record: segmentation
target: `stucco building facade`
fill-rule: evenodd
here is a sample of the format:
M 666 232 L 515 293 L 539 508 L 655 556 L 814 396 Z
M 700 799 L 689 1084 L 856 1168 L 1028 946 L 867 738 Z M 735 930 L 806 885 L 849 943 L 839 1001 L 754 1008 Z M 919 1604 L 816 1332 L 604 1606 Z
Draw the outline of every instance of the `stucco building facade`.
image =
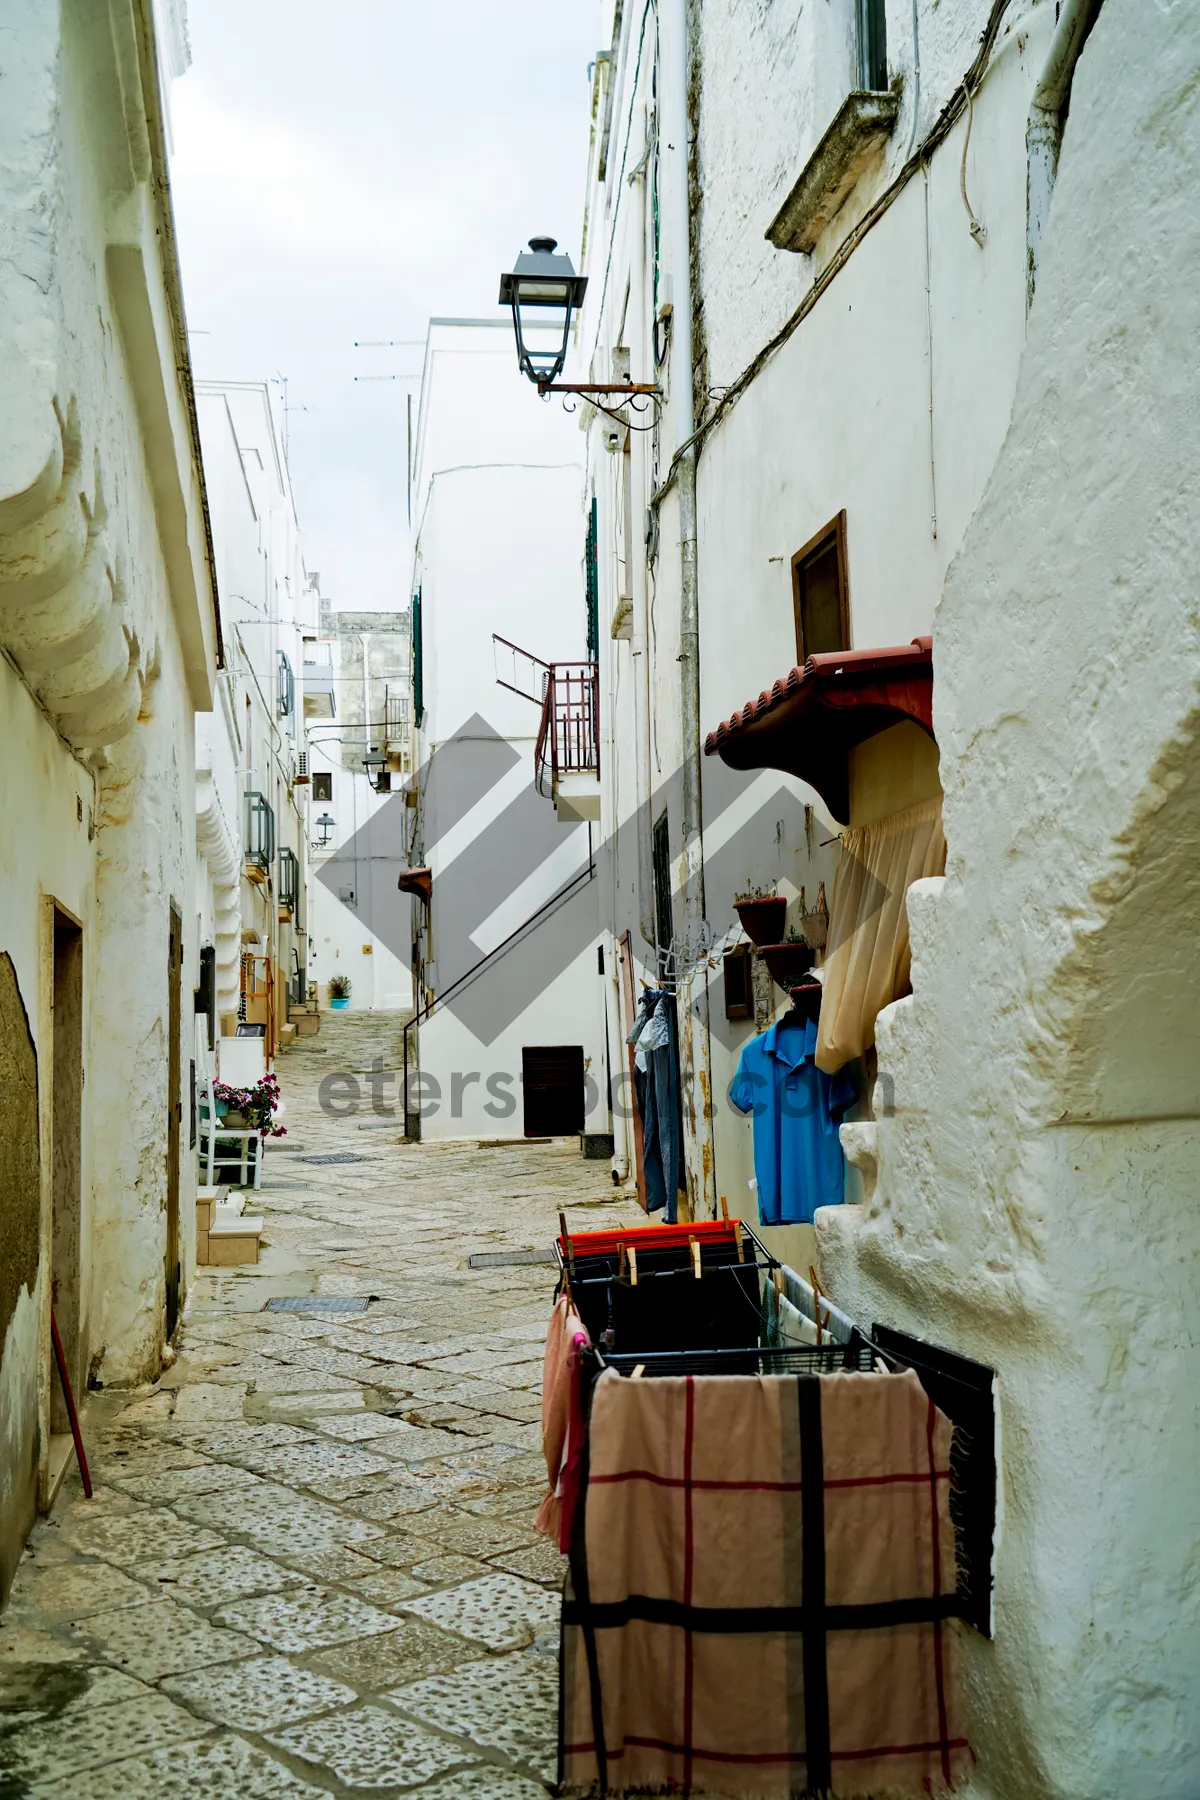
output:
M 584 446 L 574 420 L 534 403 L 513 364 L 511 332 L 504 321 L 433 319 L 428 330 L 414 462 L 414 706 L 416 753 L 406 860 L 428 874 L 402 898 L 411 933 L 418 1024 L 410 1037 L 420 1073 L 413 1078 L 411 1126 L 425 1138 L 583 1135 L 605 1139 L 610 1131 L 599 952 L 598 769 L 579 777 L 596 804 L 570 807 L 550 774 L 542 728 L 550 667 L 575 667 L 586 654 L 586 613 L 578 599 L 583 549 L 577 526 Z
M 309 952 L 309 816 L 304 679 L 306 647 L 316 640 L 320 616 L 316 579 L 307 571 L 278 415 L 266 382 L 199 382 L 199 414 L 221 598 L 225 665 L 218 678 L 215 709 L 196 722 L 198 888 L 196 901 L 202 944 L 215 950 L 215 984 L 196 1055 L 217 1075 L 237 1085 L 260 1074 L 291 1035 L 287 1011 L 306 999 Z M 238 1023 L 264 1026 L 261 1043 L 236 1038 Z
M 0 794 L 5 820 L 0 865 L 0 1050 L 12 1105 L 0 1155 L 0 1585 L 6 1588 L 25 1531 L 53 1485 L 65 1423 L 49 1346 L 52 1303 L 74 1386 L 156 1375 L 193 1263 L 194 1183 L 187 1086 L 195 979 L 193 716 L 210 708 L 220 648 L 211 547 L 168 192 L 163 87 L 177 43 L 140 0 L 86 8 L 45 2 L 18 8 L 0 40 L 0 241 L 0 712 L 5 724 Z
M 1196 1518 L 1188 1497 L 1197 1323 L 1186 1176 L 1196 1154 L 1196 1030 L 1180 913 L 1196 877 L 1188 800 L 1197 658 L 1187 549 L 1199 515 L 1180 478 L 1191 431 L 1191 226 L 1200 30 L 1189 8 L 1128 4 L 679 4 L 604 9 L 596 71 L 582 268 L 590 280 L 567 373 L 576 380 L 656 382 L 656 400 L 589 420 L 585 508 L 597 503 L 604 830 L 615 851 L 606 905 L 610 953 L 627 933 L 642 975 L 678 985 L 689 1196 L 695 1217 L 729 1209 L 756 1220 L 752 1127 L 724 1099 L 743 1047 L 789 1004 L 757 969 L 750 1011 L 726 1017 L 722 965 L 744 941 L 733 902 L 758 886 L 787 898 L 789 922 L 836 885 L 867 838 L 927 812 L 943 824 L 948 855 L 906 889 L 912 964 L 872 1011 L 844 1142 L 847 1202 L 772 1238 L 803 1269 L 815 1253 L 831 1296 L 862 1322 L 891 1324 L 996 1369 L 1000 1385 L 993 1637 L 963 1628 L 978 1795 L 1186 1794 L 1195 1786 L 1196 1629 L 1188 1576 Z M 880 658 L 883 718 L 858 734 L 805 720 L 806 695 L 869 652 Z M 900 657 L 924 698 L 898 701 L 886 675 Z M 608 1015 L 627 1026 L 614 977 Z

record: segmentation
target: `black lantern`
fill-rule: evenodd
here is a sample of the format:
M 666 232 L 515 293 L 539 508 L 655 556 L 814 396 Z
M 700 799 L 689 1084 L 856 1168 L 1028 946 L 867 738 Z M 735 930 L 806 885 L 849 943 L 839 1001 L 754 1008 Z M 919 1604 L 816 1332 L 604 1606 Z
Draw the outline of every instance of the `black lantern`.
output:
M 390 772 L 386 755 L 380 753 L 377 746 L 371 746 L 369 752 L 364 754 L 363 761 L 368 778 L 376 793 L 390 792 Z
M 582 305 L 588 277 L 576 275 L 568 255 L 556 255 L 556 239 L 537 236 L 529 241 L 529 249 L 518 256 L 514 270 L 501 276 L 499 303 L 511 306 L 520 370 L 542 389 L 555 380 L 565 366 L 573 308 Z M 525 332 L 534 329 L 553 331 L 559 339 L 554 349 L 533 349 L 525 343 Z
M 332 832 L 335 827 L 335 820 L 327 811 L 317 818 L 316 823 L 322 834 L 317 842 L 317 848 L 326 848 L 330 841 Z

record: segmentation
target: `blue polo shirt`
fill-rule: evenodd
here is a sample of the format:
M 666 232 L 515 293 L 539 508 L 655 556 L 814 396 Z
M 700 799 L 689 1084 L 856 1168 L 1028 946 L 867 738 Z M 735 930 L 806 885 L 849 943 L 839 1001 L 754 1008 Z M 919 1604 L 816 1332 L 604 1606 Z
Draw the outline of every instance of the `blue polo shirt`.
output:
M 840 1116 L 856 1097 L 856 1088 L 843 1070 L 831 1076 L 817 1068 L 814 1060 L 817 1037 L 815 1021 L 781 1027 L 778 1023 L 746 1045 L 729 1091 L 730 1101 L 739 1112 L 753 1115 L 753 1145 L 760 1219 L 763 1224 L 810 1223 L 816 1207 L 843 1203 L 844 1195 L 844 1159 L 839 1136 Z

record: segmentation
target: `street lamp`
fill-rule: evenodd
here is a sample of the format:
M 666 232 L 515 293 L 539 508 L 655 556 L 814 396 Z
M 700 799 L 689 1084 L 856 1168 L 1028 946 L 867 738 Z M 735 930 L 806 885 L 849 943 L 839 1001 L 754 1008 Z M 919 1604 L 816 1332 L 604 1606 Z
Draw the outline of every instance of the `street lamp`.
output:
M 390 774 L 387 757 L 378 751 L 378 746 L 373 746 L 363 757 L 364 767 L 373 790 L 378 793 L 390 790 Z
M 520 370 L 543 391 L 562 372 L 566 359 L 573 308 L 581 306 L 587 286 L 587 277 L 576 275 L 569 255 L 556 255 L 557 241 L 551 237 L 536 237 L 529 240 L 529 249 L 519 254 L 513 271 L 501 275 L 499 303 L 511 307 Z M 561 321 L 561 340 L 555 349 L 533 349 L 525 343 L 525 330 L 536 328 L 557 331 Z
M 589 278 L 575 274 L 569 255 L 556 255 L 557 241 L 549 236 L 529 239 L 529 250 L 518 255 L 514 269 L 500 276 L 499 304 L 511 307 L 520 369 L 537 388 L 542 398 L 551 393 L 621 396 L 620 405 L 631 396 L 660 394 L 656 384 L 565 384 L 556 382 L 566 361 L 573 310 L 582 305 Z M 558 330 L 561 322 L 561 338 L 554 349 L 531 349 L 525 340 L 525 332 L 537 329 Z
M 317 818 L 316 823 L 322 834 L 317 843 L 317 848 L 324 848 L 328 846 L 332 832 L 335 827 L 335 820 L 327 811 Z

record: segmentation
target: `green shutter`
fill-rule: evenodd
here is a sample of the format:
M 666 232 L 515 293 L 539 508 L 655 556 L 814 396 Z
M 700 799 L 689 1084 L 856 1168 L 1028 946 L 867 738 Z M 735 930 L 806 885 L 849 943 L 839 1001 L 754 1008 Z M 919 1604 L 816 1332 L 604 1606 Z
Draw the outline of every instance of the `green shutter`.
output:
M 585 562 L 587 625 L 587 656 L 589 661 L 598 662 L 599 653 L 598 537 L 598 502 L 594 496 L 591 501 L 585 545 Z
M 420 589 L 412 598 L 411 619 L 411 646 L 413 701 L 415 723 L 418 728 L 422 727 L 424 716 L 423 677 L 423 655 L 421 609 L 422 601 Z

